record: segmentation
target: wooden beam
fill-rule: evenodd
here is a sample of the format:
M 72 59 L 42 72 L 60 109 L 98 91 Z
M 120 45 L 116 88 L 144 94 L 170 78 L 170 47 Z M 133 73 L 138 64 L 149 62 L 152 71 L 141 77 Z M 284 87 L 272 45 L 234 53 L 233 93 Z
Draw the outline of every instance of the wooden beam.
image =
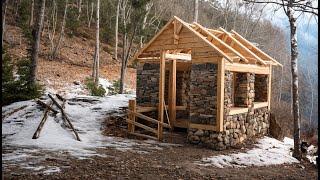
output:
M 218 128 L 217 127 L 213 125 L 201 124 L 190 123 L 189 126 L 189 128 L 200 129 L 205 130 L 218 131 Z
M 227 36 L 238 45 L 247 53 L 253 57 L 259 62 L 264 65 L 265 65 L 267 64 L 263 61 L 265 60 L 263 60 L 251 51 L 236 39 L 228 32 L 224 29 L 222 27 L 218 28 L 226 34 L 226 36 Z
M 135 112 L 136 112 L 136 100 L 129 100 L 129 107 L 128 107 L 130 111 Z M 128 131 L 133 132 L 134 132 L 135 129 L 134 124 L 135 123 L 128 123 Z M 136 114 L 132 113 L 129 112 L 128 116 L 130 121 L 135 122 L 135 115 Z
M 271 93 L 272 79 L 272 65 L 270 65 L 269 68 L 268 83 L 268 108 L 269 112 L 270 110 L 271 106 L 270 108 L 271 102 Z
M 177 33 L 177 22 L 179 21 L 175 20 L 173 22 L 174 28 L 173 33 L 174 31 L 174 37 L 173 35 L 174 39 L 174 44 L 178 44 L 179 42 L 179 35 Z
M 152 128 L 137 122 L 129 120 L 130 119 L 126 119 L 126 121 L 129 123 L 127 124 L 131 124 L 137 126 L 146 130 L 147 131 L 151 132 L 155 134 L 157 134 L 157 131 L 156 130 Z M 130 132 L 132 132 L 131 130 Z
M 249 46 L 253 49 L 269 59 L 270 60 L 274 62 L 280 66 L 282 67 L 282 64 L 281 64 L 277 61 L 261 50 L 254 45 L 249 41 L 247 40 L 235 31 L 233 30 L 231 30 L 232 33 L 237 37 L 239 37 L 237 38 L 246 44 L 243 45 L 245 45 L 249 48 L 247 49 L 251 49 L 247 46 Z
M 224 88 L 225 70 L 225 61 L 219 61 L 218 64 L 218 73 L 217 78 L 218 76 L 217 83 L 217 124 L 217 131 L 221 132 L 223 131 L 223 127 L 224 109 Z
M 198 32 L 194 29 L 184 22 L 179 18 L 175 16 L 174 16 L 178 21 L 179 19 L 179 22 L 183 24 L 185 28 L 191 31 L 199 38 L 205 42 L 203 43 L 205 43 L 209 46 L 216 50 L 217 51 L 224 57 L 226 57 L 224 58 L 232 63 L 232 59 L 228 56 L 222 51 L 217 47 L 214 45 L 204 37 Z
M 172 60 L 174 61 L 170 61 L 169 80 L 169 92 L 168 96 L 169 110 L 169 119 L 171 124 L 174 125 L 176 118 L 176 60 Z
M 232 63 L 234 64 L 226 63 L 225 66 L 225 70 L 236 72 L 243 72 L 259 74 L 270 74 L 269 67 L 263 67 L 256 65 L 248 64 Z
M 163 127 L 161 123 L 165 122 L 164 121 L 163 113 L 164 111 L 164 101 L 165 83 L 165 51 L 162 51 L 160 57 L 160 68 L 159 85 L 159 96 L 158 113 L 158 122 L 159 120 L 158 127 L 158 140 L 160 140 L 160 142 L 163 138 Z
M 160 123 L 163 127 L 170 128 L 170 126 L 166 123 L 162 123 L 157 120 L 147 116 L 140 113 L 131 111 L 132 110 L 126 110 L 131 113 L 132 113 L 137 117 L 148 121 L 155 124 L 159 124 Z
M 210 42 L 214 43 L 212 42 L 216 42 L 220 43 L 224 47 L 230 51 L 238 56 L 246 62 L 248 62 L 248 60 L 242 55 L 238 52 L 228 45 L 223 41 L 214 35 L 210 32 L 204 27 L 197 23 L 195 23 L 196 25 L 200 27 L 200 29 L 206 33 L 207 35 L 212 37 L 214 39 Z
M 174 54 L 170 54 L 166 53 L 165 56 L 166 59 L 178 59 L 180 60 L 191 61 L 191 54 L 181 53 Z

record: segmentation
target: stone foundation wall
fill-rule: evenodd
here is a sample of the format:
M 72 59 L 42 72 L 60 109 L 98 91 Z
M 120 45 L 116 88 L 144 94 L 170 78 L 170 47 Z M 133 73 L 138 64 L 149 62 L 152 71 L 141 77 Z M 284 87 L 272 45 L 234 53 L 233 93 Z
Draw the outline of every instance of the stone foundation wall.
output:
M 189 96 L 190 102 L 190 120 L 192 123 L 203 124 L 209 124 L 213 125 L 216 123 L 217 95 L 217 64 L 206 63 L 206 64 L 191 64 L 190 81 L 190 92 Z
M 235 79 L 235 87 L 234 102 L 235 106 L 240 107 L 251 107 L 254 100 L 254 86 L 255 78 L 254 74 L 250 73 L 235 73 L 236 78 Z
M 242 142 L 246 139 L 255 136 L 260 135 L 264 135 L 268 133 L 269 123 L 269 113 L 267 107 L 254 110 L 254 115 L 247 115 L 247 113 L 232 115 L 228 116 L 224 121 L 224 132 L 216 132 L 205 130 L 189 129 L 188 134 L 188 140 L 190 143 L 202 145 L 217 150 L 223 150 L 229 147 L 232 147 Z
M 142 106 L 155 106 L 158 104 L 159 78 L 160 71 L 159 70 L 160 67 L 159 64 L 151 63 L 146 63 L 142 64 L 139 64 L 137 68 L 137 80 L 136 95 L 136 99 L 137 105 Z
M 268 76 L 266 75 L 261 75 L 256 74 L 255 79 L 255 101 L 260 102 L 266 102 L 268 97 Z

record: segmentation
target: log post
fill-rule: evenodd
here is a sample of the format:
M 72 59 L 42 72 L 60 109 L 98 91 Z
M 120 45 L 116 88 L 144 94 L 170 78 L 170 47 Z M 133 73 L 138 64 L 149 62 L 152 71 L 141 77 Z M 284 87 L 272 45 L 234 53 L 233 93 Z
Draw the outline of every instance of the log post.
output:
M 129 100 L 129 110 L 133 112 L 136 112 L 136 100 Z M 132 132 L 133 133 L 135 129 L 135 128 L 134 124 L 130 123 L 128 123 L 128 128 L 129 132 Z M 128 117 L 129 115 L 129 120 L 135 122 L 135 115 L 134 113 L 130 113 L 129 111 Z
M 170 64 L 169 81 L 169 94 L 168 98 L 169 112 L 169 117 L 170 123 L 173 129 L 175 123 L 176 117 L 176 60 L 172 60 L 171 62 L 170 60 Z
M 164 100 L 165 82 L 165 51 L 161 51 L 160 60 L 160 68 L 159 85 L 159 95 L 158 112 L 158 139 L 160 142 L 163 138 L 163 127 L 161 123 L 163 123 L 164 119 L 163 110 L 164 112 Z

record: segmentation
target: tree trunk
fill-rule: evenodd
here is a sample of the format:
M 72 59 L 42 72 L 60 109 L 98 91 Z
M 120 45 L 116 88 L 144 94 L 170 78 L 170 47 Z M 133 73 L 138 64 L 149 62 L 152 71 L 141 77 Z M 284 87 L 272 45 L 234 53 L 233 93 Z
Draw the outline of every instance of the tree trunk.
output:
M 118 49 L 118 28 L 119 24 L 118 23 L 119 19 L 120 7 L 121 0 L 118 0 L 116 15 L 116 19 L 115 32 L 115 58 L 117 61 Z
M 197 0 L 195 0 L 195 4 L 194 9 L 195 7 L 194 12 L 194 22 L 198 22 L 198 9 L 199 5 L 198 7 L 199 1 Z
M 3 41 L 5 33 L 4 34 L 5 30 L 5 22 L 6 14 L 7 4 L 7 0 L 3 0 L 5 1 L 2 1 L 2 7 L 4 8 L 2 16 L 2 35 L 1 39 L 2 43 L 2 48 L 3 46 Z
M 32 32 L 33 40 L 32 48 L 31 61 L 32 61 L 31 68 L 31 74 L 29 82 L 31 83 L 35 83 L 36 81 L 36 75 L 37 69 L 38 57 L 40 46 L 41 30 L 43 25 L 45 6 L 45 0 L 40 0 L 40 11 L 38 11 L 37 19 L 36 21 L 36 25 L 33 30 Z
M 97 0 L 97 4 L 96 19 L 96 44 L 95 51 L 94 68 L 94 72 L 93 70 L 94 77 L 94 81 L 96 86 L 98 86 L 99 82 L 99 14 L 100 4 L 100 0 Z
M 52 53 L 52 59 L 55 59 L 58 51 L 60 47 L 61 42 L 64 36 L 64 31 L 66 20 L 67 10 L 68 4 L 68 0 L 66 0 L 65 3 L 66 3 L 65 6 L 63 19 L 61 27 L 61 29 L 58 41 L 56 46 L 55 47 L 53 52 Z
M 78 3 L 78 13 L 77 20 L 79 21 L 81 15 L 82 9 L 82 5 L 81 7 L 82 1 L 83 0 L 79 0 Z
M 88 27 L 90 28 L 91 23 L 93 14 L 93 2 L 91 2 L 91 10 L 90 15 L 88 19 Z
M 307 74 L 310 87 L 311 95 L 311 105 L 310 109 L 309 122 L 309 128 L 311 127 L 312 121 L 313 109 L 314 103 L 313 99 L 314 100 L 313 90 L 313 86 L 312 81 L 309 70 L 307 67 Z
M 31 11 L 30 14 L 31 12 L 30 16 L 29 25 L 31 28 L 33 24 L 34 12 L 34 0 L 32 0 L 31 5 Z
M 290 36 L 291 42 L 290 40 L 291 46 L 291 61 L 292 81 L 292 99 L 293 114 L 294 122 L 294 150 L 293 155 L 296 159 L 301 160 L 300 139 L 300 122 L 299 103 L 298 82 L 298 58 L 297 37 L 297 33 L 296 29 L 297 27 L 296 20 L 297 20 L 294 16 L 294 11 L 293 9 L 289 4 L 287 14 L 289 19 L 290 27 Z M 291 1 L 288 3 L 292 3 Z

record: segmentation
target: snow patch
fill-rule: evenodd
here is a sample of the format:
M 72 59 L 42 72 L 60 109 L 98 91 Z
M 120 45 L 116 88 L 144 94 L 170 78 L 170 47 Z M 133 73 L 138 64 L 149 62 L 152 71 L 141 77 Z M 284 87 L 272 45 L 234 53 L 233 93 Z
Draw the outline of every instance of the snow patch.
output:
M 266 136 L 258 141 L 257 148 L 248 151 L 243 153 L 236 153 L 225 155 L 221 155 L 204 158 L 200 161 L 195 163 L 202 166 L 215 166 L 219 168 L 230 167 L 236 167 L 257 166 L 262 166 L 275 165 L 287 163 L 289 164 L 294 163 L 299 163 L 299 161 L 293 157 L 289 149 L 293 147 L 293 140 L 289 138 L 285 138 L 283 142 L 277 140 Z

